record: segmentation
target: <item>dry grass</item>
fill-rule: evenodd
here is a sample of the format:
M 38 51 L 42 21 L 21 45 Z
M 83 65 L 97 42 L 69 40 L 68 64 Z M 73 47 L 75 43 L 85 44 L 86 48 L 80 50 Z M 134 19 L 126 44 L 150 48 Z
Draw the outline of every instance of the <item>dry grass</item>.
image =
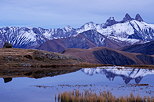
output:
M 80 59 L 65 55 L 64 55 L 57 53 L 50 52 L 38 50 L 29 49 L 25 49 L 7 48 L 1 48 L 0 51 L 0 69 L 3 68 L 12 68 L 23 67 L 40 68 L 58 67 L 69 67 L 73 66 L 80 67 L 92 67 L 103 66 L 100 64 L 93 64 L 87 63 L 83 61 Z
M 59 96 L 55 98 L 59 101 L 57 102 L 154 102 L 154 98 L 152 97 L 147 97 L 135 96 L 132 94 L 128 95 L 130 96 L 122 97 L 117 97 L 113 96 L 111 92 L 106 92 L 106 91 L 98 93 L 100 94 L 93 93 L 89 91 L 79 92 L 81 91 L 75 90 L 77 91 L 69 92 L 65 92 L 61 94 L 57 95 Z

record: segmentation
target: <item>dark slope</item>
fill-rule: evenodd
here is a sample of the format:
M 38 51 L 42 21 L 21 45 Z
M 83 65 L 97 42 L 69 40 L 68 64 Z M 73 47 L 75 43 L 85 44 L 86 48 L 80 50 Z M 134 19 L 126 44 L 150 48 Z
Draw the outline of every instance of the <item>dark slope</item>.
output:
M 150 65 L 154 64 L 154 57 L 146 55 L 137 55 L 136 57 L 141 60 L 144 64 L 152 64 Z
M 126 47 L 125 47 L 121 50 L 124 51 L 136 53 L 140 53 L 150 55 L 154 55 L 154 41 L 149 42 L 144 44 L 139 44 Z
M 68 49 L 63 53 L 65 54 L 77 57 L 82 59 L 88 62 L 93 63 L 109 64 L 118 65 L 153 65 L 154 63 L 153 64 L 154 60 L 154 57 L 149 55 L 144 55 L 137 53 L 130 53 L 122 51 L 114 50 L 109 48 L 101 47 L 96 47 L 98 48 L 86 49 Z
M 118 53 L 118 52 L 107 49 L 102 49 L 104 50 L 101 49 L 99 50 L 93 52 L 93 53 L 96 59 L 101 63 L 106 64 L 121 65 L 132 65 L 136 64 L 136 62 L 126 56 L 125 56 L 122 54 Z
M 55 52 L 63 52 L 65 49 L 70 48 L 83 48 L 83 49 L 95 47 L 97 46 L 82 35 L 81 34 L 75 37 L 72 37 L 60 39 L 53 40 L 47 41 L 48 42 L 42 44 L 38 49 L 43 50 Z

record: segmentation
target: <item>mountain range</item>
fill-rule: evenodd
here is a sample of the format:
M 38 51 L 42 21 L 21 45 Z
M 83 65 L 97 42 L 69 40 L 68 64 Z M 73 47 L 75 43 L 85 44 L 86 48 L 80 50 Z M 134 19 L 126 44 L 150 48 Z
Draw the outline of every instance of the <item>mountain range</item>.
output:
M 46 29 L 38 27 L 39 28 L 25 27 L 4 27 L 0 28 L 0 46 L 1 48 L 5 41 L 6 42 L 10 42 L 16 48 L 31 48 L 44 50 L 56 52 L 63 52 L 65 49 L 70 48 L 81 48 L 86 49 L 96 47 L 100 47 L 100 46 L 118 49 L 122 47 L 128 46 L 136 44 L 142 44 L 154 40 L 154 24 L 149 24 L 145 22 L 139 14 L 137 14 L 135 18 L 133 18 L 128 14 L 127 13 L 121 21 L 116 21 L 113 16 L 106 20 L 106 22 L 101 24 L 96 24 L 93 22 L 89 22 L 78 28 L 73 28 L 69 26 L 63 28 L 51 29 Z

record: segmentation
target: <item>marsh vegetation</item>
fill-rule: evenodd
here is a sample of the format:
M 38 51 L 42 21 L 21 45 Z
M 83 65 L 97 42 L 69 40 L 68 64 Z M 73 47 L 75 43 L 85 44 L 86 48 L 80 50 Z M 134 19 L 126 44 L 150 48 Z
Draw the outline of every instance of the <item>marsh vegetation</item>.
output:
M 79 92 L 81 91 L 78 90 L 70 92 L 65 92 L 61 94 L 57 95 L 59 96 L 54 99 L 57 99 L 58 102 L 154 102 L 154 97 L 144 96 L 146 97 L 136 96 L 132 94 L 131 94 L 128 96 L 115 97 L 111 92 L 106 92 L 108 91 L 101 92 L 97 94 L 98 93 L 94 93 L 90 91 Z

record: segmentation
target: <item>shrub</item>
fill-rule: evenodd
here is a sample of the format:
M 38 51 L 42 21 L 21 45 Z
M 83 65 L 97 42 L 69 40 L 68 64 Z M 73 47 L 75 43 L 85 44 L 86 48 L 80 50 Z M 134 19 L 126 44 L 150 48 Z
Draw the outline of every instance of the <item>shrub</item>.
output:
M 5 42 L 3 46 L 3 48 L 12 48 L 13 47 L 12 44 L 11 44 L 7 42 Z

